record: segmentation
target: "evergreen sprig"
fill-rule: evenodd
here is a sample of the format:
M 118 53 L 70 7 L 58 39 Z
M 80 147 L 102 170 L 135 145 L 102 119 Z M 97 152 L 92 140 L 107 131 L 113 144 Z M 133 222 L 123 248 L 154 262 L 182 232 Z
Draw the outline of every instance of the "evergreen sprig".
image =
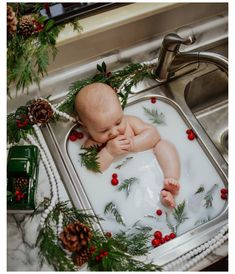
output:
M 149 109 L 145 107 L 143 107 L 145 113 L 149 118 L 150 122 L 151 120 L 153 124 L 165 124 L 165 116 L 162 112 L 159 114 L 157 109 Z
M 37 17 L 37 21 L 41 24 L 45 24 L 43 28 L 40 32 L 32 33 L 31 37 L 25 37 L 18 32 L 14 35 L 8 36 L 7 43 L 7 87 L 8 95 L 10 96 L 9 86 L 16 83 L 16 91 L 28 89 L 31 84 L 36 83 L 39 88 L 40 81 L 47 73 L 47 69 L 49 65 L 49 56 L 51 55 L 54 59 L 57 53 L 56 40 L 60 32 L 65 26 L 65 24 L 55 25 L 53 20 L 46 21 L 46 16 Z M 27 6 L 22 3 L 8 3 L 12 6 L 16 13 L 18 18 L 24 15 L 27 11 Z M 75 19 L 69 23 L 74 26 L 74 30 L 81 32 L 81 27 L 77 19 Z M 34 4 L 35 8 L 35 12 L 38 12 L 41 6 Z
M 123 218 L 119 212 L 116 205 L 112 202 L 110 202 L 105 206 L 104 213 L 104 214 L 108 214 L 109 213 L 113 214 L 117 222 L 118 223 L 123 225 L 124 227 L 125 225 Z
M 134 183 L 138 183 L 138 178 L 134 177 L 132 177 L 128 179 L 125 179 L 121 185 L 116 189 L 119 191 L 124 191 L 122 190 L 126 191 L 127 198 L 129 196 L 131 189 L 131 188 Z
M 212 207 L 213 203 L 213 194 L 215 190 L 218 186 L 218 184 L 214 184 L 210 190 L 208 191 L 207 192 L 204 198 L 205 202 L 204 206 L 207 208 Z
M 146 233 L 140 232 L 134 235 L 134 234 L 129 235 L 124 232 L 121 232 L 108 239 L 105 242 L 101 237 L 97 242 L 95 238 L 93 241 L 96 247 L 96 250 L 93 254 L 91 258 L 88 262 L 89 269 L 92 271 L 159 271 L 162 269 L 160 267 L 152 263 L 145 263 L 133 258 L 132 256 L 146 255 L 149 251 L 147 244 L 149 241 L 149 237 Z M 101 250 L 107 252 L 107 256 L 103 257 L 102 260 L 97 261 L 97 256 L 100 256 Z
M 77 94 L 82 88 L 89 84 L 96 82 L 105 83 L 109 85 L 113 88 L 117 90 L 125 80 L 129 77 L 129 81 L 124 85 L 124 89 L 118 92 L 117 94 L 121 102 L 122 108 L 125 108 L 127 101 L 128 96 L 131 91 L 131 88 L 134 86 L 145 77 L 149 78 L 153 78 L 154 76 L 152 73 L 152 67 L 140 64 L 131 64 L 117 71 L 113 72 L 107 72 L 107 67 L 104 61 L 101 65 L 97 64 L 97 74 L 89 78 L 83 80 L 79 80 L 73 83 L 70 87 L 67 95 L 63 103 L 59 106 L 59 110 L 71 114 L 74 112 L 74 101 Z
M 200 186 L 194 194 L 198 194 L 204 192 L 205 190 L 204 186 L 202 185 L 200 185 Z
M 123 162 L 115 167 L 115 169 L 120 169 L 124 166 L 132 159 L 134 158 L 132 157 L 127 157 Z
M 96 172 L 100 172 L 101 174 L 100 168 L 100 164 L 98 160 L 98 155 L 97 155 L 99 151 L 99 146 L 97 145 L 93 145 L 95 146 L 86 147 L 88 148 L 82 147 L 81 149 L 86 151 L 84 152 L 79 154 L 81 157 L 81 164 L 86 166 L 86 168 L 90 170 Z
M 177 232 L 179 225 L 185 222 L 188 218 L 186 215 L 185 211 L 184 213 L 185 207 L 185 201 L 183 201 L 183 202 L 177 205 L 174 209 L 172 214 L 176 222 L 174 225 L 171 222 L 169 216 L 166 211 L 166 221 L 168 226 L 170 230 L 176 234 L 177 234 Z

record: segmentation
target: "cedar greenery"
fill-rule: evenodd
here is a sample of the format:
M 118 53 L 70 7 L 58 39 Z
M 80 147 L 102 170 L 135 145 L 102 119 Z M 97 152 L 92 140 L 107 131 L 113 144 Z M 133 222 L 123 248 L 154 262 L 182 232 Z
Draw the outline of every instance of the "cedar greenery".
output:
M 200 185 L 200 186 L 194 194 L 198 194 L 204 192 L 205 190 L 204 186 L 202 185 Z
M 162 112 L 159 114 L 157 109 L 149 109 L 145 107 L 143 107 L 144 110 L 146 115 L 148 116 L 150 121 L 152 121 L 153 124 L 165 124 L 165 117 L 163 113 Z
M 104 213 L 104 214 L 108 214 L 109 213 L 113 214 L 117 222 L 118 223 L 123 225 L 124 227 L 125 225 L 123 218 L 119 212 L 116 205 L 112 202 L 110 202 L 105 206 Z
M 179 204 L 174 208 L 173 213 L 172 213 L 175 220 L 176 220 L 176 224 L 173 225 L 170 221 L 167 212 L 165 212 L 166 214 L 166 221 L 169 228 L 169 229 L 177 235 L 177 230 L 180 224 L 184 223 L 188 218 L 185 213 L 184 211 L 185 209 L 185 201 L 183 201 L 183 202 Z
M 213 203 L 213 194 L 215 190 L 218 186 L 218 184 L 214 184 L 210 190 L 208 191 L 207 192 L 204 198 L 205 202 L 204 206 L 207 208 L 212 207 Z
M 120 169 L 124 166 L 132 159 L 134 158 L 132 157 L 129 157 L 125 158 L 123 162 L 115 167 L 115 169 Z
M 104 61 L 101 65 L 97 64 L 97 69 L 98 73 L 92 77 L 83 80 L 79 80 L 73 83 L 70 87 L 67 95 L 64 101 L 60 104 L 58 108 L 59 110 L 70 114 L 74 113 L 74 101 L 77 94 L 82 88 L 89 84 L 96 82 L 105 83 L 109 85 L 116 90 L 120 87 L 127 78 L 130 79 L 124 85 L 123 90 L 119 91 L 117 94 L 120 100 L 123 109 L 125 108 L 127 101 L 128 96 L 131 91 L 131 88 L 146 77 L 149 78 L 155 78 L 152 72 L 153 66 L 139 64 L 139 63 L 135 64 L 131 64 L 120 70 L 113 72 L 107 72 L 107 67 Z
M 81 164 L 86 166 L 86 168 L 90 170 L 96 172 L 100 172 L 101 174 L 100 168 L 100 164 L 98 161 L 98 157 L 97 155 L 99 151 L 99 147 L 98 145 L 94 145 L 86 148 L 85 147 L 81 147 L 82 150 L 85 150 L 85 152 L 79 154 L 81 157 Z
M 100 230 L 93 230 L 92 225 L 100 219 L 98 217 L 88 213 L 84 210 L 79 210 L 73 207 L 69 207 L 67 202 L 62 202 L 55 205 L 54 209 L 49 213 L 45 221 L 44 227 L 40 231 L 37 240 L 37 245 L 40 249 L 40 255 L 42 262 L 45 258 L 57 271 L 79 271 L 78 267 L 74 265 L 73 261 L 69 253 L 64 250 L 57 237 L 55 232 L 55 228 L 61 214 L 63 215 L 63 225 L 66 226 L 67 224 L 76 220 L 89 226 L 93 234 L 89 244 L 90 247 L 95 247 L 95 251 L 88 259 L 88 266 L 90 271 L 161 271 L 160 267 L 152 263 L 145 263 L 133 258 L 133 256 L 137 256 L 146 255 L 150 249 L 148 245 L 149 239 L 151 236 L 148 229 L 144 229 L 136 233 L 129 234 L 125 232 L 121 232 L 111 237 L 105 237 Z M 33 214 L 33 216 L 41 211 L 43 205 L 46 209 L 49 205 L 48 200 L 40 204 Z M 107 252 L 107 256 L 98 261 L 97 256 L 105 250 Z
M 134 183 L 138 183 L 138 178 L 134 177 L 132 177 L 128 179 L 125 179 L 121 185 L 116 189 L 119 191 L 124 191 L 122 190 L 126 191 L 127 198 L 129 196 L 131 188 Z
M 25 37 L 18 32 L 14 35 L 9 35 L 7 41 L 7 88 L 8 94 L 10 97 L 10 93 L 9 89 L 12 84 L 16 84 L 16 91 L 28 89 L 31 84 L 36 83 L 39 88 L 40 79 L 47 74 L 47 70 L 49 63 L 49 56 L 55 57 L 57 53 L 56 40 L 60 32 L 65 26 L 65 24 L 55 26 L 53 20 L 49 20 L 46 22 L 46 16 L 42 16 L 36 19 L 39 23 L 44 25 L 43 29 L 39 32 L 33 33 L 30 37 Z M 12 6 L 18 18 L 19 18 L 25 14 L 27 5 L 23 3 L 7 3 Z M 77 18 L 69 23 L 73 25 L 74 29 L 79 32 L 83 29 L 79 24 Z M 42 7 L 38 4 L 35 4 L 35 13 Z

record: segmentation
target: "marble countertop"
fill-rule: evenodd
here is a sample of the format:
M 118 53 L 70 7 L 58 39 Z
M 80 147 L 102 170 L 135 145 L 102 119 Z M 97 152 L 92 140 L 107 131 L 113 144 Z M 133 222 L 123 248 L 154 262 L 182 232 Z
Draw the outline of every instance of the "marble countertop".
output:
M 7 271 L 54 271 L 53 267 L 44 260 L 42 261 L 39 255 L 39 250 L 36 245 L 36 241 L 40 228 L 40 224 L 39 226 L 41 216 L 40 214 L 36 215 L 32 218 L 29 214 L 8 214 L 7 217 Z M 192 267 L 189 271 L 199 271 L 218 261 L 228 255 L 228 242 L 225 243 L 198 263 Z M 48 180 L 46 172 L 41 162 L 40 161 L 40 166 L 39 179 L 37 193 L 37 199 L 38 203 L 42 201 L 45 197 L 50 197 L 50 189 Z M 60 185 L 62 196 L 64 201 L 68 201 L 69 198 L 63 185 Z

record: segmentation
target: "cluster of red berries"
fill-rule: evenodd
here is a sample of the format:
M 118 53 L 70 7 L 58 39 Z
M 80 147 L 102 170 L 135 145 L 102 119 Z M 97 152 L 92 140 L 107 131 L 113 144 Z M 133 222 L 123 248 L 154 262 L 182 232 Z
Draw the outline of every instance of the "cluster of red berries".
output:
M 42 31 L 44 27 L 45 26 L 36 20 L 33 20 L 34 30 L 35 33 Z
M 29 116 L 25 114 L 21 114 L 21 115 L 17 117 L 19 119 L 16 119 L 17 128 L 23 128 L 27 126 L 28 126 L 29 122 L 30 124 Z
M 118 179 L 118 175 L 115 173 L 113 173 L 112 176 L 111 184 L 114 186 L 118 185 L 119 181 Z
M 15 193 L 15 199 L 17 202 L 25 198 L 26 196 L 27 195 L 18 190 L 16 190 Z
M 157 99 L 155 97 L 151 97 L 151 103 L 154 104 L 156 103 Z
M 222 188 L 220 191 L 221 195 L 221 199 L 226 200 L 228 199 L 228 189 L 226 188 Z
M 109 252 L 102 249 L 100 249 L 99 253 L 100 254 L 95 257 L 96 261 L 101 261 L 104 257 L 108 256 L 109 253 L 107 253 Z
M 193 130 L 191 129 L 187 129 L 186 132 L 187 136 L 188 134 L 188 139 L 192 141 L 193 140 L 197 137 L 197 136 Z
M 77 132 L 76 130 L 72 130 L 69 136 L 69 140 L 72 141 L 76 141 L 78 139 L 82 139 L 84 136 L 85 135 L 81 132 Z
M 164 238 L 161 231 L 155 231 L 154 235 L 154 239 L 152 241 L 152 245 L 154 248 L 160 246 L 160 245 L 173 239 L 176 237 L 176 234 L 174 233 L 173 232 L 168 235 L 165 235 Z

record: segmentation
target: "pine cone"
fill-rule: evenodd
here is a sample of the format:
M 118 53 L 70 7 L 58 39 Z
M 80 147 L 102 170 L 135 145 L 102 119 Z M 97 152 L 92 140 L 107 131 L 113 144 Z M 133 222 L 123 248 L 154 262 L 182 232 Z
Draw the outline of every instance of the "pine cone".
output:
M 83 224 L 78 221 L 76 221 L 76 222 L 68 224 L 61 233 L 59 237 L 59 238 L 62 242 L 64 248 L 72 252 L 77 252 L 79 255 L 81 252 L 85 252 L 88 247 L 88 244 L 91 238 L 92 238 L 92 234 L 90 230 L 87 226 Z
M 34 32 L 34 18 L 30 15 L 25 15 L 21 17 L 19 21 L 19 33 L 24 36 L 27 37 L 31 36 Z
M 33 101 L 29 109 L 30 117 L 34 123 L 46 124 L 52 117 L 53 115 L 53 110 L 50 104 L 47 100 L 43 99 L 38 99 Z
M 13 12 L 13 8 L 11 6 L 7 5 L 7 33 L 11 35 L 13 35 L 16 33 L 17 25 L 17 21 L 18 23 L 14 10 Z
M 28 186 L 29 182 L 27 178 L 22 177 L 18 177 L 20 178 L 17 178 L 14 184 L 15 188 L 15 190 L 21 190 L 25 187 Z
M 88 260 L 91 255 L 91 251 L 90 253 L 89 249 L 85 248 L 87 249 L 85 249 L 82 251 L 78 253 L 76 253 L 76 254 L 73 258 L 74 264 L 80 266 L 81 266 L 88 261 Z

